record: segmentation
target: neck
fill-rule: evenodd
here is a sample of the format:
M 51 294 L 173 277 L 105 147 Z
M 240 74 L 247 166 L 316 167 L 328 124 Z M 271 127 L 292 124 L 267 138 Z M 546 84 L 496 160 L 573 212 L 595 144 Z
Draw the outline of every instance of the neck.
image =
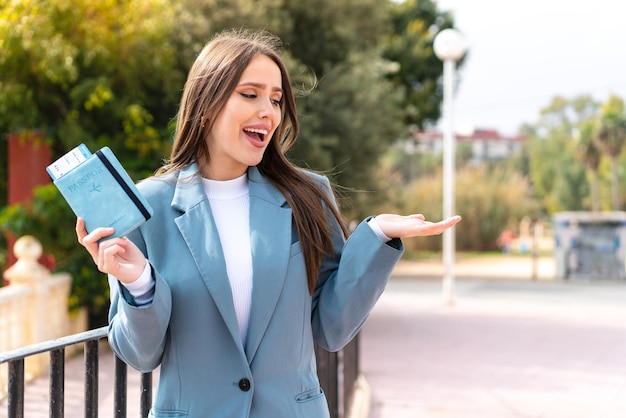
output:
M 235 179 L 240 177 L 247 173 L 248 167 L 218 167 L 212 167 L 208 164 L 202 164 L 200 167 L 200 172 L 203 178 L 211 180 L 220 181 L 226 181 Z

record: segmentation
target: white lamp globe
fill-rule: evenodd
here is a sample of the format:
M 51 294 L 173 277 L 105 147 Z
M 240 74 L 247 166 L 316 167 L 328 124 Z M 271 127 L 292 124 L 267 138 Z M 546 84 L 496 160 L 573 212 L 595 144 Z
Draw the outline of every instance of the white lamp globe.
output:
M 433 46 L 436 55 L 441 61 L 450 60 L 457 61 L 463 56 L 466 51 L 467 47 L 466 43 L 462 35 L 454 29 L 445 29 L 436 35 Z

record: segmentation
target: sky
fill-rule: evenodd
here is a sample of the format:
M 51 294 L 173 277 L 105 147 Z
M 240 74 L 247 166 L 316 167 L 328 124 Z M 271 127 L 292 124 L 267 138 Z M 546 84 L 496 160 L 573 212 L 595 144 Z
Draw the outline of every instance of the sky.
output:
M 468 53 L 463 67 L 457 73 L 459 83 L 453 99 L 453 121 L 456 132 L 472 128 L 495 129 L 504 135 L 514 135 L 523 123 L 537 123 L 541 109 L 549 105 L 555 96 L 572 98 L 585 94 L 600 102 L 606 101 L 610 94 L 616 94 L 626 100 L 626 0 L 528 0 L 522 1 L 484 0 L 437 0 L 439 11 L 452 11 L 455 21 L 455 27 L 463 36 L 468 46 Z

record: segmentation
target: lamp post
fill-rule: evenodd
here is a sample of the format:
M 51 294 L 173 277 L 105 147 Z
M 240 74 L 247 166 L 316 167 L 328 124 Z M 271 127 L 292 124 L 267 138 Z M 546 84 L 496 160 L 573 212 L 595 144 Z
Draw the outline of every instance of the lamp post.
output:
M 437 34 L 434 40 L 434 51 L 437 57 L 444 62 L 444 98 L 443 103 L 444 113 L 443 162 L 443 219 L 454 215 L 455 205 L 454 197 L 455 193 L 455 141 L 453 129 L 453 94 L 456 62 L 463 56 L 466 50 L 466 44 L 461 34 L 453 29 L 446 29 Z M 444 266 L 443 291 L 444 303 L 453 304 L 454 288 L 454 275 L 453 268 L 455 260 L 455 234 L 454 227 L 443 232 L 443 256 Z

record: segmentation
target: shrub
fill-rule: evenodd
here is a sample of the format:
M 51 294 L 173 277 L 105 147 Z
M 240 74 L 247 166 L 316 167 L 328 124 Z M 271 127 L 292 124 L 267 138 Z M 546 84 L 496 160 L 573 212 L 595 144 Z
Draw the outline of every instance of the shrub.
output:
M 463 221 L 456 226 L 456 249 L 463 251 L 487 251 L 497 249 L 497 237 L 511 222 L 517 222 L 530 211 L 528 181 L 519 174 L 507 172 L 499 168 L 475 167 L 467 166 L 456 172 L 455 187 L 455 212 L 463 217 Z M 421 178 L 405 184 L 392 175 L 386 176 L 385 194 L 387 200 L 378 208 L 377 213 L 389 212 L 405 214 L 420 213 L 424 214 L 427 220 L 435 221 L 442 219 L 442 173 L 439 171 L 430 176 Z M 442 238 L 439 236 L 408 240 L 404 241 L 408 251 L 441 251 Z

